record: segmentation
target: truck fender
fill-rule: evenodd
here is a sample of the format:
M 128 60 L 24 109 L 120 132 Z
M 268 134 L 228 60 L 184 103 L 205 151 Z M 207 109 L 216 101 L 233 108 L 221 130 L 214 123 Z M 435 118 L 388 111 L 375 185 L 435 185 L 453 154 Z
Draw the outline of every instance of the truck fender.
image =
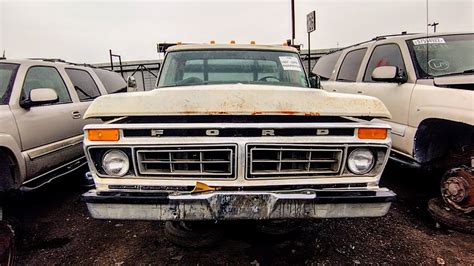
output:
M 26 166 L 25 161 L 22 155 L 21 150 L 16 141 L 12 136 L 5 134 L 0 133 L 0 152 L 6 152 L 15 162 L 16 167 L 15 168 L 16 174 L 16 178 L 15 182 L 18 187 L 22 183 L 24 178 L 26 175 Z
M 450 152 L 458 152 L 453 149 L 472 149 L 474 141 L 474 126 L 469 124 L 455 121 L 437 118 L 427 118 L 420 123 L 417 129 L 414 140 L 414 148 L 413 153 L 416 160 L 421 163 L 426 163 L 445 157 Z M 460 159 L 459 163 L 464 163 L 464 160 L 470 161 L 470 158 L 458 158 Z

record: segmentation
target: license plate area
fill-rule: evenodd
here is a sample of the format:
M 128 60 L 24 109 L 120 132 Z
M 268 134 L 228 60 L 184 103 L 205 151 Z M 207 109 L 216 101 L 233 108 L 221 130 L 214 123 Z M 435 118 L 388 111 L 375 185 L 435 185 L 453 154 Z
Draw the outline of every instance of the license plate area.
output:
M 270 213 L 273 206 L 273 202 L 271 194 L 254 194 L 247 195 L 225 194 L 219 194 L 210 199 L 209 203 L 212 210 L 214 211 L 216 216 L 220 219 L 240 218 L 243 219 L 253 219 L 259 217 L 266 217 Z

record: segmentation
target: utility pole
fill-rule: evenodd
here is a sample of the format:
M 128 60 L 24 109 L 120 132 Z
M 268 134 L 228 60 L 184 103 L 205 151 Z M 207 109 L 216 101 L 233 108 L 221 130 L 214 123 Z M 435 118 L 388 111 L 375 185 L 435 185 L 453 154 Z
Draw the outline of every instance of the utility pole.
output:
M 292 28 L 292 32 L 291 45 L 294 45 L 295 39 L 295 11 L 294 0 L 291 0 L 291 12 Z
M 436 22 L 434 22 L 430 24 L 427 25 L 433 27 L 434 29 L 434 33 L 436 33 L 437 24 L 438 25 L 440 24 Z

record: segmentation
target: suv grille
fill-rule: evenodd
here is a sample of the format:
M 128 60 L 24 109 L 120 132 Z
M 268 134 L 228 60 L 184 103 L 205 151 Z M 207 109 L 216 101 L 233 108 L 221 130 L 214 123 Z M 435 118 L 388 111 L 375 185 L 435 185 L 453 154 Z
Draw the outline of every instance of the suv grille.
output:
M 248 178 L 288 177 L 288 175 L 295 176 L 312 176 L 338 174 L 341 167 L 343 155 L 343 148 L 324 147 L 309 145 L 248 145 L 248 151 L 249 169 Z
M 140 149 L 136 151 L 139 174 L 168 177 L 191 177 L 196 178 L 198 177 L 207 178 L 211 177 L 216 178 L 235 178 L 235 153 L 236 149 L 235 145 L 224 146 L 197 146 L 184 147 L 182 146 L 144 149 Z

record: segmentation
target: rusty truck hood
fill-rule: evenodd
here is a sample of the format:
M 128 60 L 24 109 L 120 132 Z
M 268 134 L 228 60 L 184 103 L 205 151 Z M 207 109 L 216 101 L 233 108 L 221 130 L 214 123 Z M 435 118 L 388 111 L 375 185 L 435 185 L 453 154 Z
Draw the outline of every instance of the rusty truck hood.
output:
M 263 85 L 233 84 L 207 85 L 161 88 L 145 92 L 124 93 L 102 96 L 93 101 L 83 118 L 119 117 L 130 116 L 213 115 L 294 115 L 317 116 L 343 116 L 388 118 L 392 116 L 381 101 L 373 97 L 334 93 L 330 93 L 317 89 Z

